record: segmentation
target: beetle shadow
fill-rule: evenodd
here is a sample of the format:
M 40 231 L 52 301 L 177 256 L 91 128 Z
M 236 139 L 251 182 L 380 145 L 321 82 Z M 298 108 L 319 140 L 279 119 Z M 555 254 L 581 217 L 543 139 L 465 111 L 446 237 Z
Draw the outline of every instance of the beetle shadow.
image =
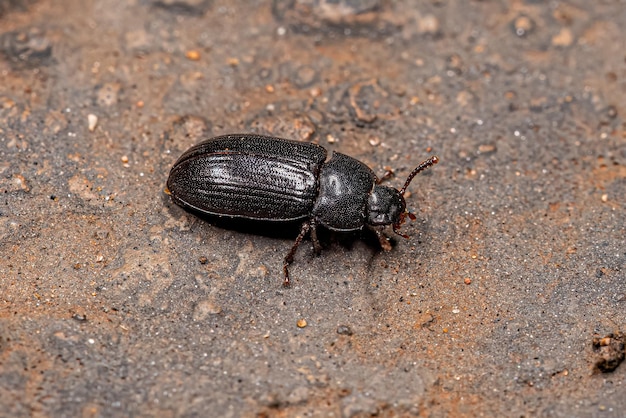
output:
M 283 221 L 277 222 L 256 220 L 215 215 L 211 215 L 193 210 L 189 208 L 182 208 L 175 204 L 166 193 L 162 193 L 162 202 L 172 217 L 179 217 L 181 213 L 187 213 L 217 228 L 248 234 L 293 241 L 298 235 L 306 218 L 293 221 Z M 382 251 L 376 234 L 368 228 L 356 231 L 345 232 L 333 231 L 319 225 L 317 229 L 317 235 L 323 251 L 334 245 L 338 245 L 348 251 L 352 249 L 357 241 L 364 241 L 367 246 L 378 252 Z M 386 231 L 393 248 L 397 245 L 398 240 L 391 231 Z M 305 241 L 311 241 L 308 234 Z
M 304 220 L 285 222 L 260 221 L 242 218 L 235 218 L 224 216 L 212 215 L 193 210 L 189 208 L 182 208 L 175 204 L 165 193 L 162 200 L 170 215 L 175 218 L 179 217 L 183 213 L 188 214 L 212 226 L 223 229 L 248 234 L 258 235 L 267 237 L 292 240 L 296 238 L 300 230 Z

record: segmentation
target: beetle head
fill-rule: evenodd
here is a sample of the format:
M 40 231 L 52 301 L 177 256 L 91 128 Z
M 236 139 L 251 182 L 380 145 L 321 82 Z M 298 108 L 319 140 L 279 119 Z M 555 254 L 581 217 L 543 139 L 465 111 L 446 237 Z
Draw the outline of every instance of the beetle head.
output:
M 368 203 L 368 223 L 373 226 L 380 225 L 387 225 L 391 224 L 394 232 L 404 238 L 408 238 L 408 236 L 399 232 L 399 229 L 407 217 L 412 220 L 416 219 L 414 214 L 406 210 L 406 205 L 404 195 L 413 178 L 419 173 L 424 170 L 439 162 L 438 157 L 432 156 L 417 166 L 409 175 L 404 185 L 400 191 L 389 187 L 376 185 L 369 198 Z
M 369 194 L 367 209 L 367 223 L 372 226 L 383 226 L 398 223 L 403 216 L 406 209 L 405 201 L 401 193 L 397 190 L 390 187 L 375 185 L 373 191 Z

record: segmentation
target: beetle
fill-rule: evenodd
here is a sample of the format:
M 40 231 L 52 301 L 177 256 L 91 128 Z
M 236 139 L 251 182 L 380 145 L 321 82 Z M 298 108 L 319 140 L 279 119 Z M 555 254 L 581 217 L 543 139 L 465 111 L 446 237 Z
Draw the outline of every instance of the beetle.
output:
M 318 224 L 332 231 L 355 231 L 367 227 L 374 231 L 383 249 L 388 251 L 392 248 L 382 229 L 391 224 L 394 233 L 406 238 L 399 230 L 407 216 L 414 221 L 416 216 L 406 210 L 404 195 L 408 186 L 416 175 L 439 161 L 438 157 L 432 156 L 414 168 L 400 190 L 382 185 L 372 170 L 362 162 L 341 153 L 333 152 L 330 160 L 326 149 L 320 145 L 254 134 L 232 134 L 212 138 L 201 142 L 184 152 L 174 164 L 168 177 L 166 192 L 176 204 L 188 210 L 205 215 L 273 222 L 304 221 L 293 245 L 283 260 L 284 286 L 290 286 L 289 267 L 302 240 L 309 234 L 316 254 L 322 250 L 317 235 Z

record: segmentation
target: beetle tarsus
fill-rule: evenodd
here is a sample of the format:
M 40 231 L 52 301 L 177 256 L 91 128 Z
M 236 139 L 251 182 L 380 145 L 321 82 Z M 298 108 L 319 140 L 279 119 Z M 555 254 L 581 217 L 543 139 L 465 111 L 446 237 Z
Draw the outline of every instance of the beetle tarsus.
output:
M 400 226 L 393 225 L 392 230 L 393 228 L 393 232 L 402 237 L 406 239 L 409 239 L 410 237 L 409 235 L 401 233 L 398 229 Z
M 306 235 L 310 231 L 312 227 L 312 221 L 304 222 L 298 235 L 292 247 L 284 259 L 283 268 L 284 275 L 283 286 L 285 287 L 289 287 L 291 282 L 288 271 L 288 267 L 293 261 L 296 252 L 299 246 Z
M 287 264 L 284 264 L 283 269 L 284 274 L 283 287 L 290 287 L 290 279 L 288 271 L 288 267 Z

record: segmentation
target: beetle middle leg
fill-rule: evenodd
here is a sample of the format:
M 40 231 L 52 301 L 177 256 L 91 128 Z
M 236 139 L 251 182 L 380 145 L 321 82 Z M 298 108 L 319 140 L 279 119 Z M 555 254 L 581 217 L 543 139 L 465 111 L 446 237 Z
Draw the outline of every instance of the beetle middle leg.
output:
M 291 282 L 289 276 L 288 267 L 293 261 L 296 252 L 299 246 L 306 235 L 311 229 L 311 228 L 315 229 L 314 225 L 314 221 L 308 219 L 302 226 L 300 232 L 295 241 L 292 247 L 284 259 L 283 268 L 284 276 L 283 287 L 289 287 Z M 319 240 L 318 243 L 319 246 Z
M 310 236 L 313 246 L 314 252 L 316 256 L 320 255 L 322 248 L 319 240 L 317 234 L 317 223 L 314 219 L 310 221 Z

